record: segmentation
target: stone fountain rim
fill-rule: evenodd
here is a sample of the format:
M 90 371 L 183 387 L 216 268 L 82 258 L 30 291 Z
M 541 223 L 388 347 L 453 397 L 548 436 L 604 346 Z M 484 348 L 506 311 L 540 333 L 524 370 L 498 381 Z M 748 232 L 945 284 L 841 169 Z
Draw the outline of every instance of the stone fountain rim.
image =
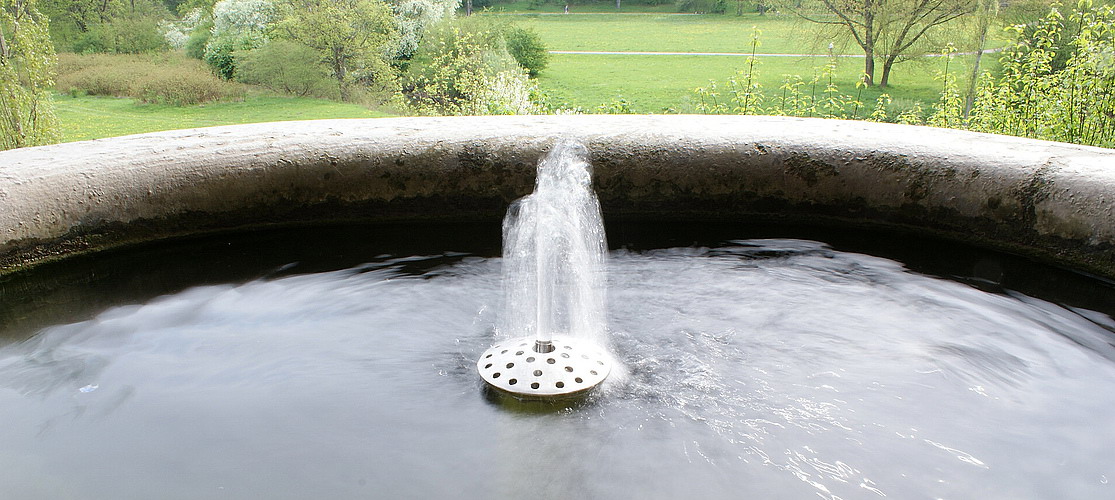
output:
M 146 241 L 263 226 L 338 221 L 464 219 L 500 216 L 510 201 L 531 191 L 535 161 L 561 136 L 581 140 L 592 150 L 597 189 L 607 217 L 725 219 L 755 216 L 806 220 L 827 219 L 871 226 L 911 229 L 1037 257 L 1115 279 L 1115 150 L 952 130 L 866 122 L 777 117 L 664 115 L 570 116 L 428 117 L 277 122 L 161 132 L 0 152 L 0 275 L 72 255 Z

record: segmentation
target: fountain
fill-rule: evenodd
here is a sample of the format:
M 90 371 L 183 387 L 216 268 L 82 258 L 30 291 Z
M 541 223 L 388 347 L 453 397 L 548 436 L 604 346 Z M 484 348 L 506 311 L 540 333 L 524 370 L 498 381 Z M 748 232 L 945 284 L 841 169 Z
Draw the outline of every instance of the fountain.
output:
M 402 497 L 769 498 L 1109 498 L 1112 493 L 1115 391 L 1115 178 L 1110 150 L 923 128 L 821 120 L 744 117 L 626 117 L 577 116 L 343 121 L 255 125 L 163 133 L 0 153 L 0 480 L 6 495 L 21 499 Z M 564 312 L 540 320 L 535 277 L 505 286 L 506 274 L 548 257 L 500 248 L 503 216 L 512 248 L 554 228 L 525 225 L 540 195 L 512 204 L 548 182 L 537 161 L 562 137 L 570 136 L 590 149 L 595 191 L 608 227 L 607 273 L 603 320 L 575 326 L 566 301 L 542 300 Z M 477 356 L 496 343 L 539 360 L 562 351 L 561 339 L 590 342 L 614 362 L 611 375 L 587 398 L 525 404 L 479 388 Z
M 605 380 L 611 371 L 611 359 L 604 347 L 604 259 L 606 244 L 599 204 L 592 190 L 591 168 L 585 147 L 572 141 L 564 141 L 557 144 L 539 164 L 535 192 L 511 205 L 504 222 L 504 265 L 505 307 L 502 331 L 526 335 L 496 344 L 482 354 L 477 364 L 481 376 L 493 388 L 523 398 L 555 398 L 584 394 Z

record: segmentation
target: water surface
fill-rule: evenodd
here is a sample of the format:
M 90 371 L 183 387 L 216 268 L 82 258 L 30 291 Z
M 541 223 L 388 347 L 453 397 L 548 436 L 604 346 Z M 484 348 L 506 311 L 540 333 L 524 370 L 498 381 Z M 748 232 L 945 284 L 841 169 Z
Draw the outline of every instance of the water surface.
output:
M 623 369 L 597 395 L 581 403 L 555 406 L 525 405 L 486 393 L 474 369 L 475 358 L 496 339 L 501 295 L 500 260 L 483 251 L 373 255 L 343 269 L 277 268 L 264 277 L 214 276 L 143 300 L 118 300 L 25 335 L 12 333 L 0 352 L 0 477 L 6 496 L 25 499 L 212 498 L 713 498 L 1107 498 L 1115 494 L 1110 450 L 1115 446 L 1115 324 L 1109 312 L 1032 297 L 977 277 L 946 279 L 911 270 L 897 261 L 799 239 L 751 239 L 711 246 L 613 249 L 608 260 L 608 331 Z M 35 323 L 16 319 L 7 322 L 16 331 Z

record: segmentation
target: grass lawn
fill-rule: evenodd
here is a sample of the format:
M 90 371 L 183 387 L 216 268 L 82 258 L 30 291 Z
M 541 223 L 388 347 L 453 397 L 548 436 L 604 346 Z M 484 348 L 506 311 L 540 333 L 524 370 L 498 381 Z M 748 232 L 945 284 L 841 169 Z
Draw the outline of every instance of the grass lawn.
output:
M 509 15 L 487 14 L 506 18 L 519 25 L 537 31 L 550 50 L 589 51 L 723 52 L 750 52 L 752 27 L 760 29 L 760 53 L 827 53 L 828 41 L 814 40 L 801 34 L 811 32 L 813 26 L 789 16 L 747 14 L 740 17 L 725 15 L 633 15 L 629 14 L 571 15 Z M 836 51 L 851 54 L 861 53 L 854 45 Z
M 63 126 L 63 142 L 68 142 L 166 130 L 261 122 L 333 118 L 369 118 L 393 116 L 382 111 L 371 110 L 359 105 L 322 100 L 249 94 L 243 101 L 213 103 L 191 106 L 173 106 L 136 103 L 133 99 L 88 96 L 74 97 L 55 93 L 54 100 L 56 113 Z
M 694 88 L 707 86 L 711 78 L 722 84 L 737 71 L 745 68 L 746 58 L 721 56 L 559 55 L 553 55 L 550 65 L 539 77 L 540 86 L 557 102 L 592 112 L 600 105 L 621 98 L 629 102 L 634 111 L 642 113 L 660 113 L 668 110 L 684 113 L 696 112 Z M 886 92 L 893 98 L 898 108 L 908 107 L 913 101 L 936 102 L 942 83 L 934 78 L 935 73 L 944 69 L 944 59 L 905 62 L 892 77 L 891 85 L 888 89 L 863 88 L 861 100 L 871 106 L 880 93 Z M 760 59 L 755 71 L 757 80 L 770 98 L 780 94 L 778 89 L 786 75 L 798 75 L 809 81 L 828 61 L 828 57 L 769 57 Z M 855 84 L 862 70 L 863 59 L 839 58 L 834 82 L 843 93 L 857 95 Z M 963 79 L 970 70 L 971 56 L 956 57 L 949 65 L 950 73 Z
M 693 52 L 750 53 L 752 26 L 760 29 L 758 53 L 775 54 L 823 54 L 829 52 L 827 39 L 812 34 L 817 26 L 789 16 L 746 14 L 742 16 L 726 15 L 607 14 L 587 15 L 487 14 L 536 30 L 550 50 L 563 51 L 638 52 Z M 623 98 L 635 112 L 658 113 L 667 110 L 686 113 L 695 111 L 693 90 L 715 80 L 721 83 L 746 65 L 746 58 L 729 56 L 555 54 L 539 78 L 540 86 L 556 101 L 591 112 L 599 106 Z M 939 98 L 940 83 L 933 77 L 945 67 L 941 57 L 899 63 L 895 67 L 887 93 L 893 98 L 899 111 L 919 100 L 926 109 Z M 758 80 L 770 97 L 776 94 L 786 75 L 798 75 L 807 81 L 827 63 L 827 57 L 762 57 L 757 70 Z M 843 57 L 838 60 L 836 84 L 843 93 L 855 95 L 860 92 L 855 86 L 864 65 L 862 57 Z M 957 56 L 949 65 L 950 72 L 961 81 L 966 81 L 972 56 Z M 871 88 L 862 91 L 862 101 L 871 104 L 883 89 Z M 861 55 L 856 45 L 835 47 L 834 54 Z M 995 64 L 996 56 L 983 57 L 983 65 Z M 881 63 L 877 63 L 876 79 L 881 76 Z

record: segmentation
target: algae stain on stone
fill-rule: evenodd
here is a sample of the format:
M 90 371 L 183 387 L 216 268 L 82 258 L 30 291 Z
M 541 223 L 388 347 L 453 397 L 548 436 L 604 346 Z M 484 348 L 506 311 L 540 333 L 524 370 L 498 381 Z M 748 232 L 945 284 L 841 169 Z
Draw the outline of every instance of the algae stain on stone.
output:
M 804 154 L 791 154 L 784 160 L 785 172 L 798 178 L 805 182 L 807 186 L 812 187 L 819 183 L 823 178 L 839 176 L 839 170 L 833 165 Z

